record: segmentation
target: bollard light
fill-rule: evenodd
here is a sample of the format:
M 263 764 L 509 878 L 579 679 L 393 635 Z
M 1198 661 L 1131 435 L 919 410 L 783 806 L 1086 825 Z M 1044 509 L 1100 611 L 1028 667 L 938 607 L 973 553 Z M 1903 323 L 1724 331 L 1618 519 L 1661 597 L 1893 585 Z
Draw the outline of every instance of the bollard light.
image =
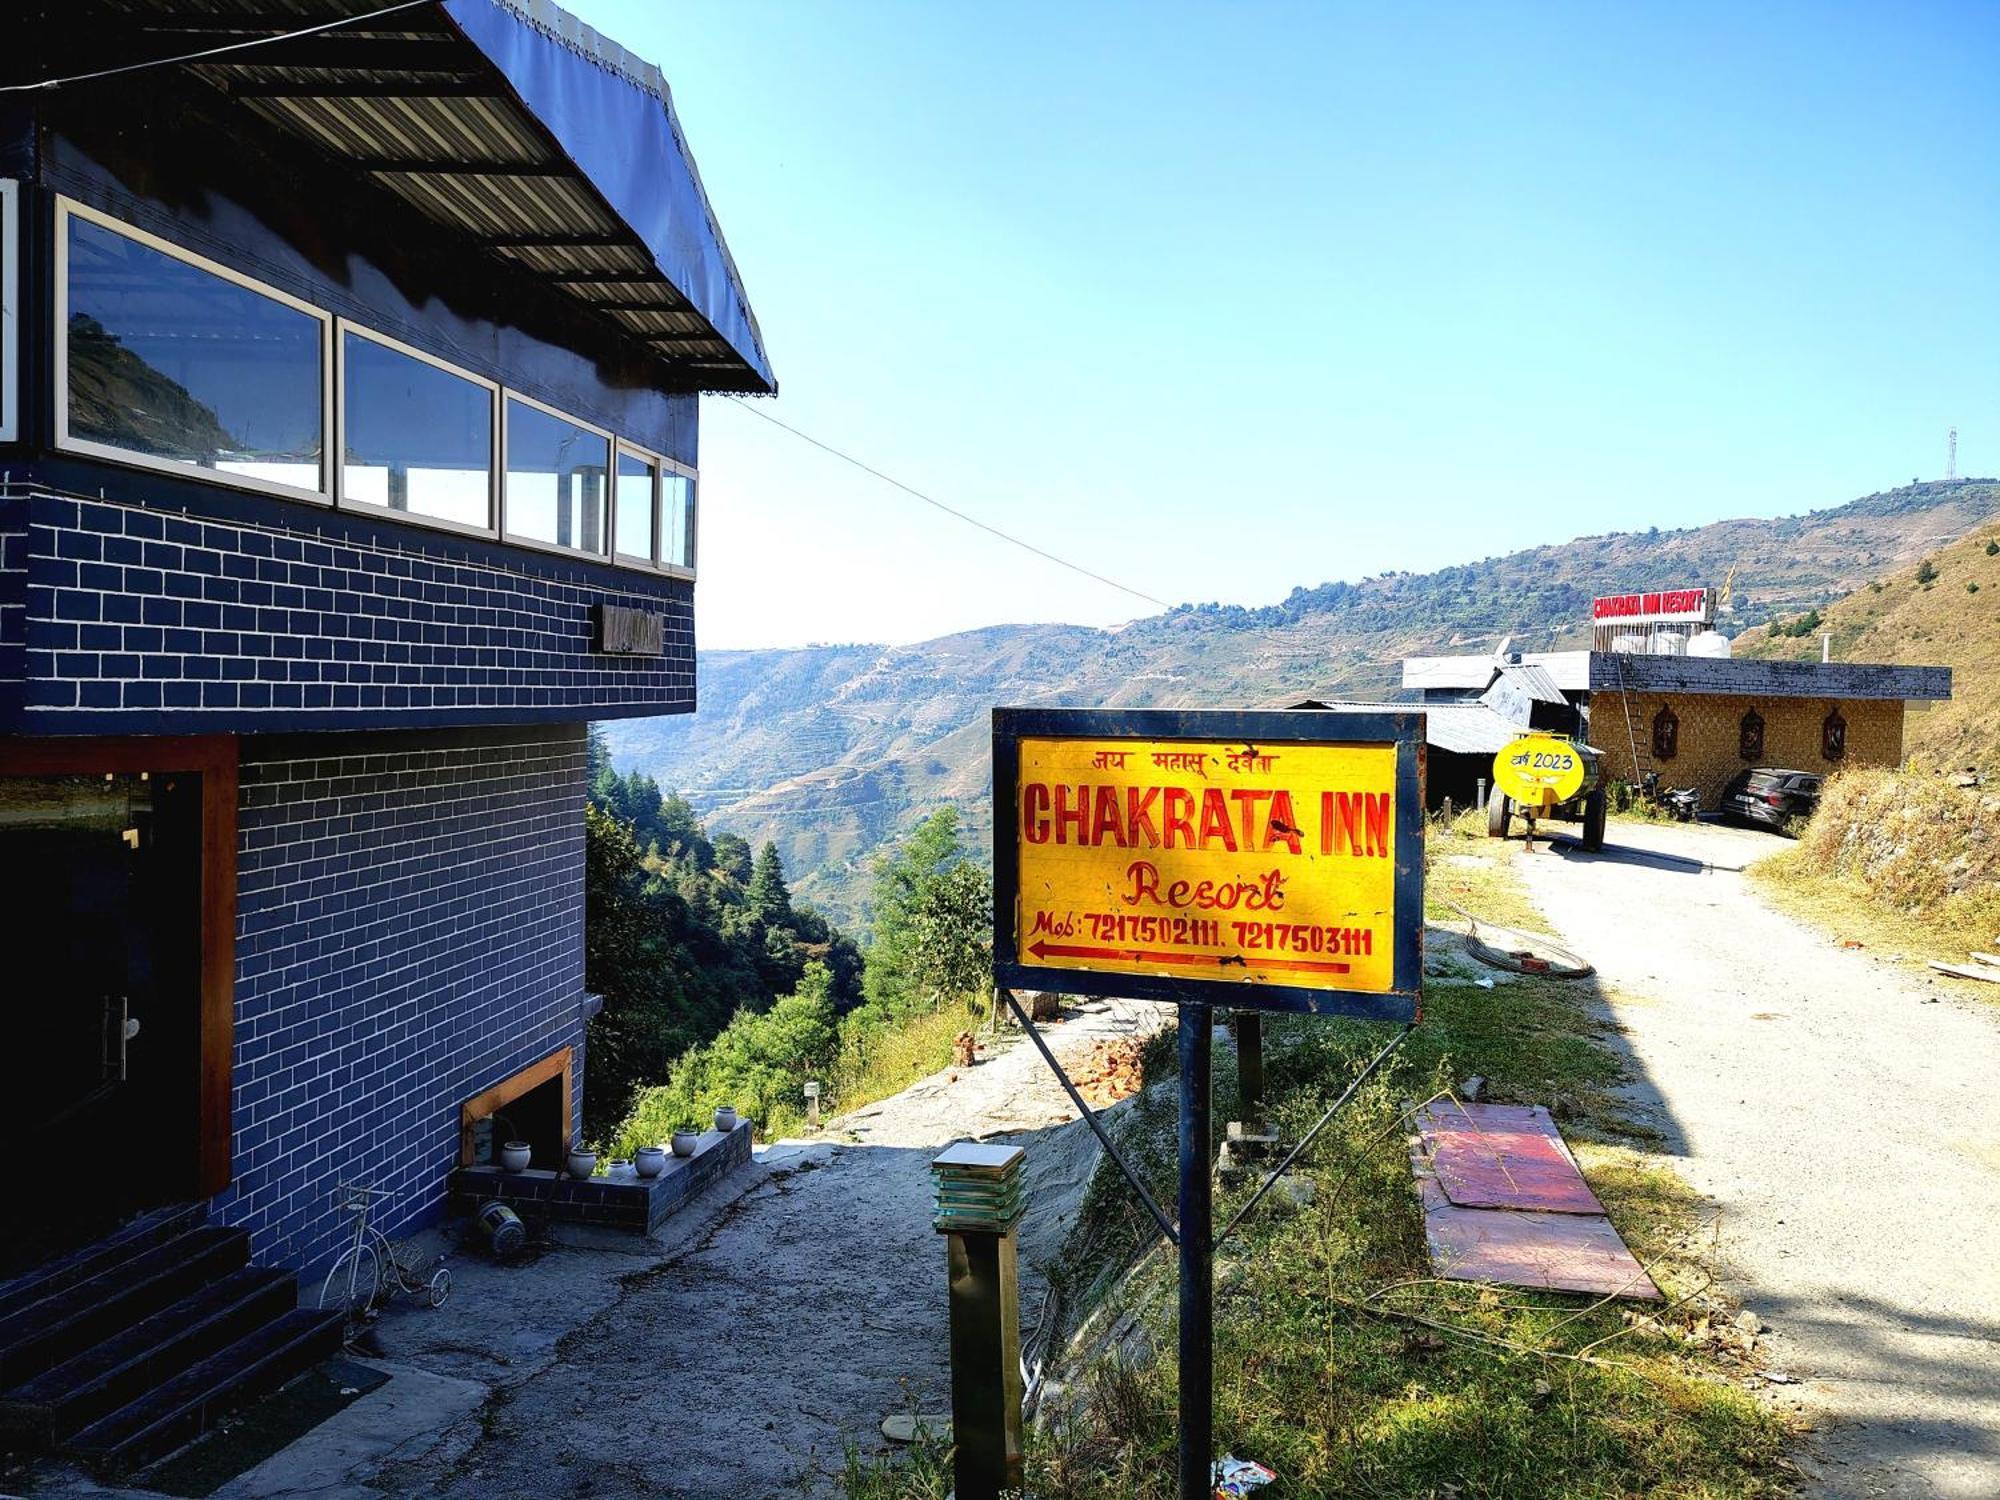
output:
M 1002 1494 L 1019 1491 L 1023 1485 L 1022 1388 L 1019 1329 L 1017 1227 L 1025 1211 L 1024 1149 L 961 1142 L 940 1153 L 932 1162 L 935 1184 L 934 1227 L 948 1239 L 955 1494 L 958 1500 L 997 1500 Z

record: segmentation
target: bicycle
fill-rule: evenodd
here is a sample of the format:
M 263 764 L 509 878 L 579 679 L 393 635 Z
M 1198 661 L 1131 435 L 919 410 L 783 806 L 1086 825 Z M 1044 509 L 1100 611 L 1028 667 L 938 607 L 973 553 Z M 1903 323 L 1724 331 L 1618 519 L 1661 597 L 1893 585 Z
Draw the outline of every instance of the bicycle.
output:
M 370 1222 L 376 1200 L 389 1196 L 371 1185 L 341 1182 L 335 1190 L 336 1207 L 354 1215 L 353 1240 L 332 1265 L 322 1286 L 318 1307 L 342 1306 L 352 1323 L 373 1317 L 377 1304 L 398 1293 L 424 1297 L 432 1309 L 440 1307 L 450 1295 L 452 1279 L 441 1255 L 432 1265 L 430 1275 L 425 1277 L 421 1266 L 400 1256 L 386 1236 Z

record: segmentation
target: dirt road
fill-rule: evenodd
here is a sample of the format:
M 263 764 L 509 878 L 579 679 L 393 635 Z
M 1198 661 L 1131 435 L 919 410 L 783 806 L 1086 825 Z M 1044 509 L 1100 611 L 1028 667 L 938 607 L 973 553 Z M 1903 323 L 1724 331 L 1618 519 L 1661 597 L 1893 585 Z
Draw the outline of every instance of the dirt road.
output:
M 1782 846 L 1772 835 L 1723 828 L 1616 824 L 1604 857 L 1559 849 L 1521 858 L 1529 889 L 1558 932 L 1598 966 L 1635 1065 L 1635 1102 L 1650 1110 L 1693 1186 L 1715 1199 L 1732 1291 L 1768 1322 L 1777 1363 L 1803 1380 L 1810 1409 L 1820 1414 L 1814 1494 L 1990 1500 L 2000 1494 L 2000 1117 L 1991 1102 L 2000 1077 L 2000 1013 L 1946 979 L 1928 984 L 1765 906 L 1740 868 Z

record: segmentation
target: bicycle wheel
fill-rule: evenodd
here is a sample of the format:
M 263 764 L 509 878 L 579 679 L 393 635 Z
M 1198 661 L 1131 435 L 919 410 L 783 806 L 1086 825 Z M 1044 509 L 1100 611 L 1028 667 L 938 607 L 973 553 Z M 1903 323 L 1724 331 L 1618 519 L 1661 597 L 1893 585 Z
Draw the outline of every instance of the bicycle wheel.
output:
M 322 1286 L 319 1302 L 320 1309 L 342 1308 L 350 1320 L 358 1320 L 366 1316 L 381 1294 L 382 1269 L 379 1258 L 371 1244 L 364 1242 L 358 1246 L 350 1246 L 335 1262 Z
M 440 1267 L 433 1274 L 428 1283 L 428 1301 L 431 1308 L 435 1309 L 442 1306 L 449 1296 L 451 1291 L 452 1281 L 449 1269 Z

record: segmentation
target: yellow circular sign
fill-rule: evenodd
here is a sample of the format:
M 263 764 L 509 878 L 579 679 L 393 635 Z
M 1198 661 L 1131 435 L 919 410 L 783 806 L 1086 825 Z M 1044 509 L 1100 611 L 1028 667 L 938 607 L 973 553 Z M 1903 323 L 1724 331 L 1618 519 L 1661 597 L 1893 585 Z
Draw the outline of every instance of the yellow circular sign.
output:
M 1525 807 L 1545 807 L 1568 801 L 1584 789 L 1588 768 L 1584 754 L 1571 740 L 1557 735 L 1536 733 L 1516 738 L 1495 755 L 1493 770 L 1494 787 Z

